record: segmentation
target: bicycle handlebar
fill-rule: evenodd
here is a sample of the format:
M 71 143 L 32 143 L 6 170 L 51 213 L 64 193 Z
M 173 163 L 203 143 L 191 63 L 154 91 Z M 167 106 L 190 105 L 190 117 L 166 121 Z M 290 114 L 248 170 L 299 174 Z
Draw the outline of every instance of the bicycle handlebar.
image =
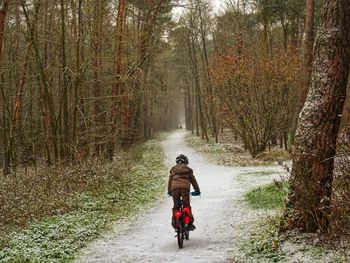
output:
M 190 192 L 188 193 L 192 196 L 201 196 L 201 192 L 197 192 L 195 191 L 194 192 Z M 173 195 L 172 194 L 170 191 L 168 194 L 169 197 Z

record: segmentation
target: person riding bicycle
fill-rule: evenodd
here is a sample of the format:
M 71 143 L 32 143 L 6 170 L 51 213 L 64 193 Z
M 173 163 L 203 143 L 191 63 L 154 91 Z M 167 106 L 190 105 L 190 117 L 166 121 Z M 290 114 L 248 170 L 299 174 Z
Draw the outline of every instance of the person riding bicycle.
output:
M 191 183 L 195 191 L 195 195 L 200 195 L 200 189 L 198 185 L 197 181 L 194 175 L 193 176 L 193 171 L 188 165 L 189 162 L 187 157 L 181 153 L 176 159 L 176 165 L 171 168 L 168 183 L 168 194 L 172 196 L 174 204 L 172 211 L 173 211 L 172 216 L 172 226 L 175 227 L 176 218 L 175 217 L 175 213 L 180 207 L 178 201 L 182 198 L 185 207 L 189 208 L 191 215 L 191 220 L 189 224 L 189 230 L 194 230 L 195 226 L 193 225 L 194 219 L 191 209 L 190 203 L 190 199 L 189 195 Z

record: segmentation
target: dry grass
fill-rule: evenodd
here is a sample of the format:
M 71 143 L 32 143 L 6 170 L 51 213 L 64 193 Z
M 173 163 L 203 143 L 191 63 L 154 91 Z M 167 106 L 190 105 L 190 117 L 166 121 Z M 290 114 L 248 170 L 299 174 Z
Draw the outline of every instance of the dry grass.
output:
M 68 165 L 60 165 L 48 167 L 44 165 L 35 168 L 23 169 L 18 169 L 15 175 L 11 175 L 6 178 L 2 178 L 0 184 L 0 232 L 5 233 L 13 229 L 24 228 L 33 222 L 46 217 L 63 214 L 73 209 L 75 197 L 79 196 L 83 192 L 96 192 L 108 186 L 110 182 L 118 180 L 123 173 L 126 172 L 132 160 L 136 158 L 135 154 L 124 154 L 123 159 L 117 167 L 113 163 L 99 160 L 90 160 L 80 164 Z
M 269 162 L 276 162 L 274 161 L 281 162 L 293 159 L 292 158 L 292 155 L 287 151 L 286 151 L 279 149 L 273 149 L 275 150 L 268 151 L 258 154 L 256 158 L 262 161 Z
M 116 161 L 110 162 L 95 160 L 89 160 L 85 163 L 73 166 L 42 167 L 36 171 L 32 170 L 26 173 L 18 173 L 16 177 L 9 178 L 0 186 L 1 192 L 1 202 L 6 204 L 0 207 L 1 224 L 0 247 L 0 262 L 71 262 L 79 251 L 102 232 L 107 230 L 113 222 L 120 222 L 152 204 L 164 192 L 166 171 L 163 161 L 164 154 L 158 142 L 154 141 L 136 147 Z
M 291 155 L 286 151 L 282 150 L 278 148 L 274 148 L 270 151 L 267 151 L 258 155 L 257 158 L 252 158 L 248 150 L 244 148 L 244 144 L 238 139 L 236 140 L 234 135 L 229 129 L 225 129 L 223 133 L 220 133 L 219 138 L 219 143 L 215 143 L 214 138 L 210 138 L 209 143 L 194 135 L 190 134 L 186 137 L 187 144 L 194 148 L 201 153 L 205 155 L 207 159 L 220 165 L 231 166 L 249 166 L 270 165 L 275 163 L 279 161 L 285 161 L 291 159 Z

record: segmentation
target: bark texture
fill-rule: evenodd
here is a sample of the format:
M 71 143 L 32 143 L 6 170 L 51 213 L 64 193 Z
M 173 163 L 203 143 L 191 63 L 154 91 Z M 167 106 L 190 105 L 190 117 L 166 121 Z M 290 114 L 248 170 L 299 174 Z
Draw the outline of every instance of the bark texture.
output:
M 333 158 L 336 152 L 336 141 L 342 112 L 345 100 L 349 69 L 350 49 L 350 7 L 347 0 L 327 0 L 325 4 L 322 16 L 322 21 L 316 41 L 314 52 L 315 59 L 313 64 L 311 84 L 304 107 L 300 114 L 295 142 L 294 155 L 287 209 L 285 215 L 285 229 L 299 229 L 306 232 L 314 232 L 318 230 L 326 232 L 329 225 L 329 207 L 331 199 L 334 162 Z

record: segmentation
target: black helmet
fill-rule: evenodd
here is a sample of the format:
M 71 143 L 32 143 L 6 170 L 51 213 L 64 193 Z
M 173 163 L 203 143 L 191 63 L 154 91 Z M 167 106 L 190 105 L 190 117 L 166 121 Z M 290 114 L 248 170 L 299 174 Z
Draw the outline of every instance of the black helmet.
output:
M 189 162 L 188 157 L 182 154 L 181 153 L 178 157 L 177 155 L 176 162 L 177 164 L 181 163 L 188 164 Z

